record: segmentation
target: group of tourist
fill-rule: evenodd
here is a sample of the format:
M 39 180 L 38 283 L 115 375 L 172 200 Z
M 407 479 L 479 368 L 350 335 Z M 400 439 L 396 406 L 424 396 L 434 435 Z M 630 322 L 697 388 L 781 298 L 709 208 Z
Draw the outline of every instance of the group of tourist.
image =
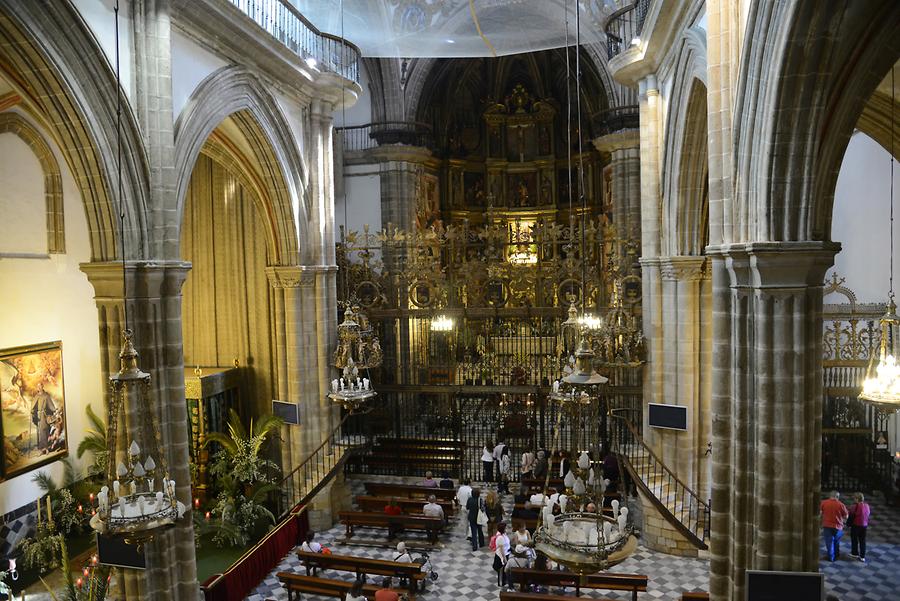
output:
M 823 500 L 820 505 L 820 511 L 822 518 L 822 526 L 826 557 L 829 561 L 834 562 L 840 558 L 840 543 L 845 527 L 849 526 L 851 534 L 851 557 L 855 558 L 864 563 L 866 562 L 866 534 L 871 514 L 871 510 L 862 493 L 858 492 L 853 495 L 854 502 L 849 509 L 839 500 L 840 494 L 836 491 L 832 491 L 827 499 Z

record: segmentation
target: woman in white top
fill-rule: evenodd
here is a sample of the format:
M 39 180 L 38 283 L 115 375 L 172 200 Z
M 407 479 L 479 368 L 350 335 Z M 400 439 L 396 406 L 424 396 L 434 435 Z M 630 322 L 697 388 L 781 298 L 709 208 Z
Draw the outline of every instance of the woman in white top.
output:
M 459 514 L 459 518 L 462 529 L 467 532 L 468 530 L 468 522 L 466 509 L 466 505 L 472 493 L 472 487 L 471 487 L 469 478 L 462 478 L 460 486 L 456 495 L 456 500 Z M 467 539 L 471 540 L 471 537 L 467 535 Z
M 399 542 L 396 548 L 397 554 L 393 561 L 403 563 L 412 563 L 412 557 L 408 552 L 406 547 L 405 542 Z
M 300 547 L 300 550 L 304 552 L 320 553 L 323 547 L 319 543 L 314 541 L 315 533 L 316 532 L 310 531 L 306 534 L 306 538 Z
M 494 540 L 495 544 L 495 550 L 493 562 L 493 567 L 498 575 L 498 586 L 502 586 L 506 584 L 507 575 L 505 569 L 511 546 L 509 537 L 506 534 L 506 524 L 502 522 L 497 525 L 497 532 Z
M 494 460 L 492 443 L 489 441 L 484 445 L 481 459 L 483 464 L 483 468 L 484 482 L 493 482 L 493 472 Z
M 510 538 L 511 544 L 514 547 L 520 545 L 522 545 L 529 548 L 532 544 L 532 538 L 526 527 L 524 522 L 519 525 L 518 529 L 514 532 Z
M 364 580 L 356 580 L 354 584 L 346 596 L 345 601 L 368 601 L 364 593 Z
M 533 470 L 535 461 L 535 457 L 534 453 L 527 449 L 522 455 L 521 462 L 521 472 L 522 478 L 531 478 L 533 475 Z

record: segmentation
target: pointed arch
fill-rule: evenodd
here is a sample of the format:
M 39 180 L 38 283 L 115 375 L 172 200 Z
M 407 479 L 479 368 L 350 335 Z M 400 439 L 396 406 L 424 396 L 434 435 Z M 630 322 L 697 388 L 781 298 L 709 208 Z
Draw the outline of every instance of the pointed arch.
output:
M 307 238 L 307 208 L 305 200 L 304 171 L 296 140 L 276 100 L 255 76 L 244 68 L 232 65 L 220 68 L 201 82 L 190 98 L 175 123 L 175 138 L 177 174 L 176 195 L 179 233 L 187 190 L 194 164 L 208 138 L 225 119 L 231 117 L 241 130 L 260 168 L 259 176 L 264 183 L 266 192 L 260 199 L 260 214 L 265 224 L 271 265 L 291 265 L 300 263 L 299 240 Z
M 150 250 L 148 221 L 149 171 L 146 152 L 139 128 L 122 89 L 118 89 L 123 98 L 122 143 L 122 197 L 117 192 L 117 155 L 116 84 L 114 72 L 90 30 L 76 9 L 69 2 L 7 2 L 0 15 L 0 72 L 24 99 L 30 110 L 54 139 L 73 175 L 80 190 L 88 224 L 92 261 L 109 261 L 121 258 L 119 213 L 124 213 L 125 254 L 128 259 L 148 258 Z

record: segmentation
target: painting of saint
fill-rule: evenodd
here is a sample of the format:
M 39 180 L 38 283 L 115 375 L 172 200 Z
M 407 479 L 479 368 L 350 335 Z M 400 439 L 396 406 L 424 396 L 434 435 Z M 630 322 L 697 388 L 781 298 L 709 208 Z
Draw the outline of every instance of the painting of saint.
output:
M 61 342 L 54 342 L 34 346 L 9 349 L 0 352 L 0 405 L 2 412 L 0 423 L 3 439 L 2 472 L 5 479 L 31 470 L 66 455 L 68 451 L 67 441 Z

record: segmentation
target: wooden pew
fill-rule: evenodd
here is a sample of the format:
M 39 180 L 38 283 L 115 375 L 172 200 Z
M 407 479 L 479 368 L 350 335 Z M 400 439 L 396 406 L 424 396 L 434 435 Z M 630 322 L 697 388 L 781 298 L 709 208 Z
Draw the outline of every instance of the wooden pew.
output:
M 695 591 L 693 592 L 683 592 L 681 597 L 681 601 L 709 601 L 709 593 L 701 591 Z
M 405 515 L 393 516 L 382 513 L 355 511 L 341 511 L 339 515 L 340 522 L 346 526 L 346 538 L 352 538 L 356 527 L 383 528 L 388 529 L 390 540 L 394 537 L 395 532 L 402 530 L 418 530 L 426 532 L 429 541 L 433 544 L 437 542 L 438 534 L 443 528 L 443 521 L 439 518 L 411 515 Z
M 384 508 L 396 497 L 380 497 L 362 495 L 355 497 L 356 504 L 362 511 L 375 512 L 383 512 Z M 421 514 L 424 506 L 427 501 L 423 499 L 396 498 L 396 502 L 403 512 L 409 514 Z M 448 518 L 453 516 L 456 510 L 455 503 L 437 498 L 436 503 L 444 510 L 444 515 Z
M 500 593 L 500 601 L 573 601 L 573 596 L 542 593 L 536 593 L 514 592 L 504 591 Z M 611 601 L 607 599 L 592 599 L 592 601 Z
M 437 499 L 448 501 L 453 501 L 456 495 L 456 491 L 451 489 L 443 489 L 414 485 L 394 484 L 390 483 L 372 482 L 367 481 L 365 484 L 367 495 L 386 497 L 426 498 L 433 493 Z
M 306 576 L 289 572 L 280 572 L 276 575 L 288 592 L 288 601 L 300 600 L 303 594 L 310 594 L 344 599 L 354 583 L 349 581 L 321 578 L 313 576 Z M 363 590 L 364 594 L 368 600 L 373 601 L 376 592 L 380 587 L 373 584 L 365 584 Z M 398 594 L 405 593 L 412 599 L 415 595 L 398 589 Z
M 306 569 L 308 575 L 316 576 L 319 570 L 331 570 L 354 573 L 358 579 L 365 575 L 386 576 L 399 579 L 406 579 L 409 583 L 410 592 L 415 592 L 419 582 L 425 579 L 425 574 L 418 563 L 406 563 L 387 560 L 382 560 L 345 555 L 313 553 L 298 551 L 297 556 Z
M 514 582 L 520 586 L 523 592 L 528 591 L 528 585 L 536 584 L 545 586 L 574 587 L 576 591 L 576 595 L 580 595 L 581 589 L 619 590 L 632 592 L 632 601 L 637 601 L 638 592 L 645 592 L 647 588 L 648 577 L 644 575 L 607 573 L 591 574 L 582 578 L 578 575 L 570 572 L 552 570 L 537 570 L 522 568 L 515 568 L 510 571 Z

